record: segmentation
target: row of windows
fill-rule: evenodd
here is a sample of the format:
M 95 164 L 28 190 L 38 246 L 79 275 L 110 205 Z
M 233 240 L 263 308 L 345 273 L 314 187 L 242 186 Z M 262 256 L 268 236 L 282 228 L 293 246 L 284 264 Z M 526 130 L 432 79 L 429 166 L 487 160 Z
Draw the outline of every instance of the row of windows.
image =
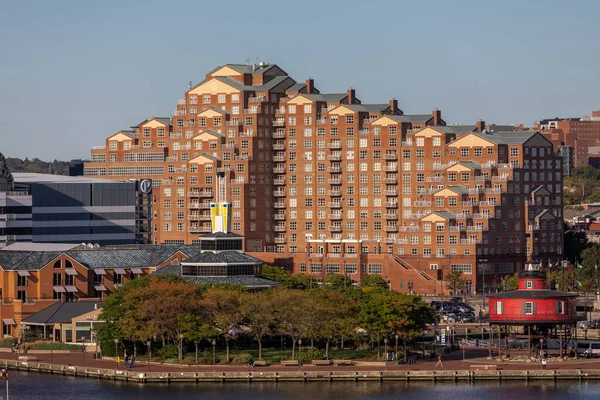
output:
M 162 166 L 130 166 L 128 167 L 110 167 L 108 170 L 108 176 L 118 176 L 135 175 L 139 176 L 148 175 L 165 175 L 165 168 Z

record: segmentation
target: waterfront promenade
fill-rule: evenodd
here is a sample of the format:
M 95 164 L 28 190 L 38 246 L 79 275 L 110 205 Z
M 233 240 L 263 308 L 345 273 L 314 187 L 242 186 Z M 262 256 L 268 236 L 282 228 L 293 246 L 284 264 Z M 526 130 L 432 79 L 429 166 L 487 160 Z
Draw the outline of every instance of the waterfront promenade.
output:
M 524 379 L 528 380 L 547 379 L 587 379 L 600 380 L 600 359 L 585 359 L 561 361 L 548 361 L 548 370 L 542 370 L 539 362 L 505 362 L 487 359 L 488 350 L 481 348 L 470 348 L 465 350 L 469 358 L 462 361 L 463 351 L 457 351 L 444 356 L 444 368 L 436 367 L 436 359 L 418 360 L 416 364 L 408 365 L 398 365 L 394 362 L 367 362 L 349 366 L 336 366 L 332 365 L 318 366 L 305 365 L 301 366 L 284 366 L 277 364 L 262 367 L 250 368 L 246 366 L 222 365 L 183 366 L 141 362 L 134 368 L 116 368 L 116 363 L 111 360 L 94 360 L 88 353 L 84 362 L 83 353 L 71 353 L 53 354 L 50 364 L 50 354 L 29 353 L 37 359 L 26 362 L 18 361 L 15 354 L 0 354 L 0 364 L 12 369 L 58 374 L 140 382 L 265 381 L 309 381 L 428 380 L 507 380 Z M 484 365 L 495 365 L 494 370 L 477 370 Z

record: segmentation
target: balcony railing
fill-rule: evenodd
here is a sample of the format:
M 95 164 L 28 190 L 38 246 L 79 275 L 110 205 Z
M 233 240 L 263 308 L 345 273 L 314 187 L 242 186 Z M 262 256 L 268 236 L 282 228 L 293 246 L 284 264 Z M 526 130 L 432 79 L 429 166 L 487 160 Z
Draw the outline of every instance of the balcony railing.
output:
M 341 197 L 342 195 L 342 191 L 330 190 L 329 192 L 328 190 L 328 195 L 332 197 Z
M 398 232 L 399 228 L 398 226 L 386 226 L 385 229 L 386 232 Z
M 398 170 L 398 166 L 396 165 L 392 166 L 386 166 L 385 169 L 386 172 L 397 172 Z
M 342 208 L 342 203 L 338 202 L 329 202 L 328 205 L 328 207 L 333 209 Z
M 278 237 L 274 238 L 274 243 L 279 244 L 283 244 L 287 242 L 287 239 L 284 237 Z
M 419 232 L 419 230 L 420 230 L 418 226 L 401 226 L 400 229 L 401 232 Z
M 285 213 L 278 213 L 274 214 L 274 220 L 285 220 L 286 218 Z
M 384 206 L 387 208 L 393 209 L 398 208 L 398 203 L 396 202 L 385 202 Z
M 328 149 L 341 149 L 342 147 L 341 143 L 329 143 L 327 146 Z
M 278 174 L 284 174 L 285 172 L 285 167 L 281 166 L 280 166 L 273 168 L 273 173 Z
M 340 161 L 342 160 L 342 156 L 340 155 L 330 155 L 326 158 L 330 161 Z
M 285 150 L 285 147 L 286 149 L 285 143 L 274 143 L 272 146 L 273 150 L 280 151 Z
M 329 167 L 328 170 L 331 173 L 341 173 L 342 171 L 341 167 Z
M 399 191 L 389 191 L 389 190 L 385 192 L 385 195 L 389 197 L 393 197 L 398 196 Z
M 328 229 L 328 231 L 333 232 L 342 232 L 342 226 L 329 226 Z
M 286 208 L 286 206 L 285 202 L 275 202 L 273 205 L 273 207 L 278 209 L 282 208 Z
M 398 179 L 396 178 L 385 178 L 384 181 L 385 184 L 392 185 L 396 185 L 398 183 Z
M 426 180 L 426 182 L 429 182 L 442 183 L 444 182 L 444 178 L 442 177 L 427 177 Z
M 334 220 L 341 220 L 343 217 L 344 216 L 340 213 L 335 213 L 333 214 L 329 214 L 328 217 L 329 219 Z
M 331 185 L 342 185 L 343 183 L 344 182 L 340 179 L 328 179 L 328 183 Z
M 416 207 L 430 207 L 432 206 L 432 202 L 426 201 L 416 201 L 412 204 Z
M 480 241 L 476 239 L 461 239 L 460 242 L 460 244 L 466 245 L 471 244 L 478 244 Z
M 275 191 L 273 192 L 273 196 L 278 197 L 284 197 L 286 196 L 286 192 L 283 190 L 281 191 Z
M 272 137 L 275 139 L 282 139 L 286 138 L 286 136 L 285 132 L 273 132 Z
M 285 232 L 287 230 L 286 226 L 274 226 L 273 229 L 276 232 Z
M 384 217 L 387 220 L 398 220 L 399 216 L 398 214 L 385 214 Z
M 383 157 L 384 160 L 391 160 L 393 161 L 398 159 L 398 155 L 395 153 L 385 153 Z
M 286 180 L 285 179 L 281 179 L 277 178 L 279 179 L 274 179 L 273 182 L 274 185 L 284 185 L 286 184 Z

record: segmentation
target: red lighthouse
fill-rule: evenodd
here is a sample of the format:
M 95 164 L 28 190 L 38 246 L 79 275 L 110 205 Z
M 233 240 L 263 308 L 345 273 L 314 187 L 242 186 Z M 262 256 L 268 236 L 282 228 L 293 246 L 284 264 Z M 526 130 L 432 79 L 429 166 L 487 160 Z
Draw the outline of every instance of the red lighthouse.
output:
M 489 295 L 490 327 L 496 326 L 499 332 L 502 327 L 523 327 L 523 333 L 527 333 L 531 347 L 532 332 L 534 338 L 547 339 L 557 333 L 562 342 L 567 331 L 565 327 L 574 327 L 577 321 L 576 306 L 577 294 L 561 292 L 546 289 L 545 281 L 546 275 L 541 269 L 541 264 L 528 263 L 523 270 L 519 271 L 519 279 L 518 290 Z

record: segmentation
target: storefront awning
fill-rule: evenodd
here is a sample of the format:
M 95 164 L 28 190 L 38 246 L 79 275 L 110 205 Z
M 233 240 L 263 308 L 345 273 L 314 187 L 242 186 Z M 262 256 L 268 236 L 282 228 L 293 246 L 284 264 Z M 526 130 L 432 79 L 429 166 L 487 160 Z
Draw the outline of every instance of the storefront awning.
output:
M 106 275 L 106 271 L 104 269 L 98 268 L 100 269 L 94 269 L 95 274 L 98 275 Z
M 95 290 L 100 291 L 107 291 L 107 288 L 103 285 L 96 285 L 94 286 Z
M 30 276 L 30 272 L 26 270 L 19 270 L 18 273 L 19 276 L 26 276 L 24 277 Z
M 131 271 L 134 274 L 143 274 L 143 270 L 140 268 L 132 268 Z
M 65 270 L 65 271 L 67 275 L 71 275 L 75 276 L 78 275 L 77 271 L 73 268 L 68 268 L 66 269 Z
M 78 290 L 77 287 L 73 286 L 66 286 L 65 288 L 67 292 L 71 293 L 75 293 L 79 291 Z
M 114 271 L 115 274 L 120 275 L 126 275 L 126 273 L 125 269 L 121 268 L 115 268 Z
M 14 319 L 8 318 L 4 318 L 6 319 L 2 319 L 4 325 L 16 325 L 16 321 L 15 323 Z
M 62 286 L 53 286 L 53 290 L 58 293 L 62 293 L 66 292 L 66 289 Z

